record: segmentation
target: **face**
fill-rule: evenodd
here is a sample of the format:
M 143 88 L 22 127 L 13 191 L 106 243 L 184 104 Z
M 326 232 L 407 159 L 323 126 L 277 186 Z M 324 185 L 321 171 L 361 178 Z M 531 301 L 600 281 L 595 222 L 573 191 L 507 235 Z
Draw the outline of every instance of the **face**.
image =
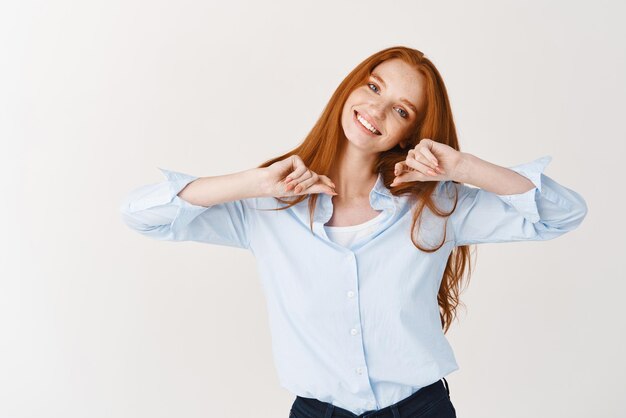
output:
M 424 106 L 423 77 L 418 71 L 400 59 L 391 59 L 383 62 L 376 67 L 363 85 L 356 88 L 349 96 L 342 111 L 342 127 L 347 138 L 351 145 L 370 152 L 382 152 L 390 149 L 399 144 L 404 147 L 406 143 L 407 136 L 415 125 Z

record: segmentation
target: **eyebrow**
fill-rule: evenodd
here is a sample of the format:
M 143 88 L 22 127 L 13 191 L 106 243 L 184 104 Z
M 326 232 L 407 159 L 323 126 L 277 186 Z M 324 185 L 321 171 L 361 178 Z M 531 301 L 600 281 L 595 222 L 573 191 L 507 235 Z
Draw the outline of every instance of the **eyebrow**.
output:
M 418 113 L 416 108 L 410 101 L 405 98 L 400 98 L 400 101 L 404 103 L 414 111 L 412 112 Z M 376 73 L 373 72 L 369 75 L 373 78 L 380 82 L 385 88 L 387 87 L 385 81 Z

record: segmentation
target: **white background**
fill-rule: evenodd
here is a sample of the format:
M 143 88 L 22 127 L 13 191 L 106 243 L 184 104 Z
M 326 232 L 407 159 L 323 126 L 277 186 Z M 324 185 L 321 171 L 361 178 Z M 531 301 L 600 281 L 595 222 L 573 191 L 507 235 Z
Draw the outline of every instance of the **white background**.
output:
M 340 81 L 365 57 L 388 46 L 403 45 L 422 50 L 440 70 L 449 92 L 462 150 L 499 165 L 510 166 L 552 154 L 546 175 L 584 195 L 590 211 L 580 228 L 553 241 L 478 245 L 478 263 L 462 301 L 466 305 L 448 335 L 461 368 L 447 377 L 458 417 L 626 417 L 625 362 L 624 180 L 626 60 L 624 6 L 620 1 L 440 1 L 243 2 L 181 1 L 60 1 L 10 1 L 0 4 L 0 178 L 2 183 L 0 289 L 0 418 L 286 417 L 295 396 L 279 386 L 271 356 L 266 309 L 252 254 L 236 248 L 150 240 L 124 227 L 117 209 L 123 197 L 134 187 L 163 180 L 157 166 L 201 176 L 219 175 L 251 168 L 298 145 L 310 129 Z

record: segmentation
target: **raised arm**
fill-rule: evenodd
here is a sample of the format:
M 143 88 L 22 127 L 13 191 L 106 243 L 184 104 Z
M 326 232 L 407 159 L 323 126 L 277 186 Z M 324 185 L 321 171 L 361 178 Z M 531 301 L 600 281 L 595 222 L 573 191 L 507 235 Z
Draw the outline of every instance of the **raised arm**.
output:
M 159 168 L 166 179 L 159 183 L 145 185 L 131 191 L 123 200 L 119 208 L 124 222 L 130 228 L 146 236 L 160 240 L 183 241 L 195 241 L 244 248 L 249 248 L 251 211 L 256 193 L 261 194 L 264 186 L 264 169 L 256 168 L 231 174 L 207 177 L 201 177 Z
M 470 154 L 463 153 L 463 159 L 459 166 L 455 180 L 477 186 L 473 187 L 448 181 L 442 185 L 447 189 L 456 188 L 458 192 L 458 200 L 457 207 L 451 218 L 456 245 L 463 245 L 494 242 L 506 242 L 528 240 L 546 240 L 555 238 L 575 229 L 581 224 L 587 213 L 587 206 L 583 197 L 578 193 L 562 185 L 543 173 L 552 156 L 545 156 L 528 163 L 506 168 L 482 160 Z
M 434 193 L 436 198 L 441 197 L 447 211 L 453 207 L 446 205 L 457 199 L 457 205 L 450 218 L 456 246 L 481 243 L 552 239 L 576 228 L 581 224 L 587 213 L 587 204 L 580 194 L 558 183 L 543 173 L 548 163 L 552 160 L 552 156 L 545 156 L 528 163 L 507 168 L 488 162 L 468 153 L 460 152 L 447 145 L 425 137 L 412 149 L 408 151 L 406 159 L 397 163 L 395 167 L 395 179 L 391 184 L 392 188 L 408 181 L 440 181 Z
M 251 232 L 256 210 L 256 199 L 262 197 L 286 197 L 311 193 L 324 193 L 335 194 L 328 177 L 312 172 L 297 155 L 292 155 L 269 166 L 220 176 L 200 177 L 160 168 L 166 179 L 159 183 L 145 185 L 131 191 L 123 200 L 119 208 L 124 222 L 132 229 L 142 234 L 155 239 L 177 241 L 195 241 L 250 249 Z M 291 183 L 286 180 L 293 177 Z

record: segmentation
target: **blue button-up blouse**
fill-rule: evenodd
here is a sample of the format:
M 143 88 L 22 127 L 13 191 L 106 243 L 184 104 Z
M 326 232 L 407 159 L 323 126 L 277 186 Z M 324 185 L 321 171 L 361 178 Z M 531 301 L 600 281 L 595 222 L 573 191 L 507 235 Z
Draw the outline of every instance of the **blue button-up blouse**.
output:
M 319 399 L 359 414 L 391 405 L 458 369 L 454 354 L 442 330 L 437 295 L 448 257 L 455 245 L 552 239 L 576 228 L 586 216 L 587 206 L 580 194 L 559 184 L 543 172 L 552 157 L 545 156 L 534 161 L 509 168 L 531 180 L 536 187 L 526 192 L 512 195 L 499 195 L 477 188 L 449 181 L 439 182 L 433 196 L 441 208 L 450 210 L 457 188 L 458 206 L 449 219 L 437 218 L 425 207 L 420 229 L 415 237 L 422 246 L 435 246 L 442 240 L 444 225 L 447 230 L 444 246 L 431 254 L 414 247 L 410 235 L 414 198 L 410 196 L 393 196 L 385 186 L 380 174 L 369 196 L 371 207 L 385 213 L 376 230 L 347 248 L 329 240 L 323 226 L 331 217 L 333 212 L 332 195 L 319 194 L 313 221 L 313 234 L 309 227 L 308 199 L 286 210 L 276 211 L 262 210 L 284 206 L 271 197 L 248 198 L 204 207 L 191 204 L 177 196 L 186 185 L 199 177 L 160 168 L 166 180 L 136 188 L 125 197 L 120 208 L 124 222 L 135 231 L 157 240 L 192 241 L 243 248 L 254 253 L 267 305 L 274 361 L 280 385 L 295 395 Z

